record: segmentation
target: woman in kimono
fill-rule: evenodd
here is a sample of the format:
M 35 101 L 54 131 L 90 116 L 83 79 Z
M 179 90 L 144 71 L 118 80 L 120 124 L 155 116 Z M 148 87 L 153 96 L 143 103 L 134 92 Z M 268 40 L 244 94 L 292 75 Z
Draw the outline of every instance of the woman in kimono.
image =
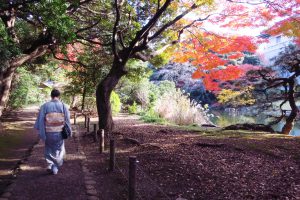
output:
M 53 89 L 51 93 L 51 101 L 44 104 L 41 107 L 34 127 L 38 130 L 40 138 L 45 142 L 45 157 L 47 164 L 47 171 L 52 173 L 54 175 L 58 173 L 59 167 L 61 167 L 63 163 L 63 159 L 65 152 L 64 139 L 63 141 L 61 133 L 64 125 L 70 126 L 70 114 L 68 110 L 64 104 L 59 100 L 60 94 L 59 90 Z

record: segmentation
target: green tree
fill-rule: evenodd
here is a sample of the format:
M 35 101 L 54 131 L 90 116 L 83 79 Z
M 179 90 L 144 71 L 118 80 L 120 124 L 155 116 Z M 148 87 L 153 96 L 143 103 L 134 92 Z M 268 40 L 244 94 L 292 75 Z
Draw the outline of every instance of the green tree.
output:
M 81 26 L 75 26 L 77 21 L 74 20 L 70 17 L 75 15 L 79 12 L 82 5 L 91 2 L 90 0 L 83 1 L 51 0 L 38 0 L 12 0 L 10 1 L 1 1 L 0 6 L 0 90 L 0 117 L 2 114 L 9 97 L 9 93 L 15 71 L 19 67 L 26 63 L 32 62 L 33 60 L 46 54 L 50 48 L 55 48 L 59 45 L 63 45 L 75 39 L 77 31 L 81 30 L 84 31 Z

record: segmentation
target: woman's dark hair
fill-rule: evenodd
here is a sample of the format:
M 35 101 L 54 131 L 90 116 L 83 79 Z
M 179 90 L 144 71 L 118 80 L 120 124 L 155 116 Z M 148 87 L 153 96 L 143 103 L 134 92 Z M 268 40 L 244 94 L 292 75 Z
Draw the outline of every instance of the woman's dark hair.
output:
M 61 96 L 60 95 L 60 91 L 56 89 L 53 89 L 51 92 L 51 97 L 53 98 Z

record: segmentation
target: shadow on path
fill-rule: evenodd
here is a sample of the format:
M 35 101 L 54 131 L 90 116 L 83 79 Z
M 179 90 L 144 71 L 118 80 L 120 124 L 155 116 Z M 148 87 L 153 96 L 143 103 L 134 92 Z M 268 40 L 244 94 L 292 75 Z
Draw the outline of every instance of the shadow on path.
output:
M 66 141 L 66 146 L 67 154 L 65 159 L 64 164 L 57 175 L 52 175 L 45 171 L 45 160 L 43 156 L 44 149 L 44 145 L 42 141 L 41 141 L 35 146 L 31 155 L 26 163 L 20 166 L 21 171 L 14 184 L 13 190 L 9 199 L 12 200 L 29 199 L 27 200 L 36 199 L 50 200 L 55 199 L 70 199 L 81 200 L 87 199 L 85 193 L 85 188 L 82 170 L 81 167 L 81 157 L 77 150 L 77 143 L 74 139 L 70 139 Z

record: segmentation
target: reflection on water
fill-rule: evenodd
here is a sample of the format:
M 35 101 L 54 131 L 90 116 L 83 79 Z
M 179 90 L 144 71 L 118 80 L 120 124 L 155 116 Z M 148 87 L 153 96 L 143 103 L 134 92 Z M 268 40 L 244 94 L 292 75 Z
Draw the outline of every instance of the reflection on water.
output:
M 249 112 L 247 113 L 235 110 L 236 109 L 231 108 L 229 109 L 224 110 L 226 111 L 213 111 L 214 117 L 211 117 L 212 122 L 217 125 L 221 127 L 223 127 L 234 124 L 251 123 L 263 124 L 267 124 L 271 121 L 268 119 L 267 115 L 263 113 L 258 113 L 254 115 L 250 115 Z M 300 136 L 300 121 L 296 121 L 294 128 L 291 133 L 291 135 L 298 136 Z M 285 122 L 281 120 L 281 122 L 277 124 L 272 126 L 272 128 L 276 131 L 280 132 L 283 127 Z

